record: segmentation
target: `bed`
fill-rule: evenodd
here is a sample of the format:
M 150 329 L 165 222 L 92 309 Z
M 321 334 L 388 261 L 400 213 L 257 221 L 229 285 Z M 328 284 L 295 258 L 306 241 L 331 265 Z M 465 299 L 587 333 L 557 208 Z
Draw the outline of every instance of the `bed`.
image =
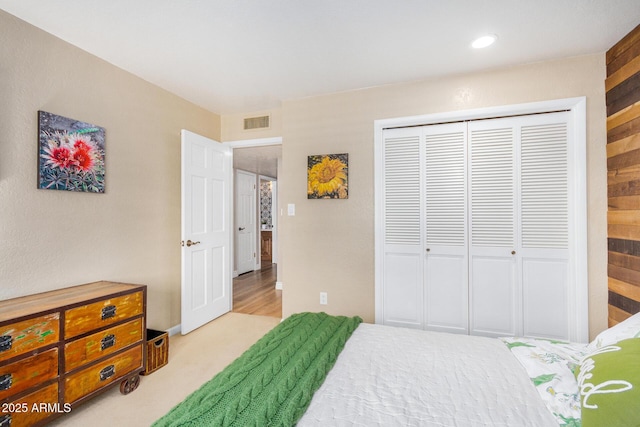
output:
M 640 313 L 602 333 L 590 345 L 536 339 L 507 337 L 499 339 L 421 331 L 362 323 L 358 317 L 330 316 L 324 313 L 300 313 L 287 318 L 230 365 L 155 423 L 155 427 L 168 426 L 265 425 L 332 426 L 584 426 L 640 426 Z

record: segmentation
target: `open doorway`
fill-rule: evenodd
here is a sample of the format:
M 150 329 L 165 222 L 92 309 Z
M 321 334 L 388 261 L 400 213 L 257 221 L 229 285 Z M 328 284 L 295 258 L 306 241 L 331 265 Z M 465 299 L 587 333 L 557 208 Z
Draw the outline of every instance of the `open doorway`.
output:
M 278 317 L 282 317 L 282 290 L 278 288 L 278 215 L 277 179 L 281 161 L 281 146 L 277 144 L 265 144 L 258 140 L 256 145 L 251 145 L 252 141 L 244 141 L 238 146 L 233 147 L 233 143 L 229 143 L 233 148 L 234 169 L 255 174 L 255 194 L 257 202 L 257 209 L 253 212 L 257 220 L 255 224 L 255 268 L 251 271 L 241 274 L 234 275 L 233 284 L 233 299 L 232 312 Z M 234 272 L 238 263 L 234 262 Z

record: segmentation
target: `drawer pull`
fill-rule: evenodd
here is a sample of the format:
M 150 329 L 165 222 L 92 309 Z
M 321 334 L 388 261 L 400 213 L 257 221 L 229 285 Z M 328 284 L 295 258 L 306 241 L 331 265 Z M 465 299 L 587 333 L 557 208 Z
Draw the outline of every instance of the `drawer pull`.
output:
M 4 336 L 0 336 L 0 352 L 10 350 L 12 346 L 13 341 L 13 337 L 10 335 L 2 335 Z
M 115 374 L 115 366 L 113 365 L 109 365 L 101 370 L 99 374 L 100 374 L 100 381 L 104 381 L 111 377 Z
M 102 307 L 101 315 L 101 319 L 104 320 L 114 317 L 116 314 L 116 306 L 112 305 L 110 305 L 103 308 Z
M 0 427 L 7 427 L 11 426 L 12 421 L 11 416 L 10 414 L 6 414 L 4 415 L 0 415 Z
M 115 335 L 111 334 L 110 334 L 101 339 L 101 351 L 102 351 L 115 345 L 116 339 Z
M 2 391 L 10 389 L 12 385 L 12 374 L 10 373 L 8 374 L 0 375 L 0 391 Z

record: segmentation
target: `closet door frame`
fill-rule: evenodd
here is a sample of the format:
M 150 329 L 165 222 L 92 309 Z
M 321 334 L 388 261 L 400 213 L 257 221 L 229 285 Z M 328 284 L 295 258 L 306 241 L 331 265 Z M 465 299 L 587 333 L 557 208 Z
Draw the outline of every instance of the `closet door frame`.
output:
M 571 178 L 569 190 L 570 222 L 570 282 L 568 288 L 568 314 L 571 321 L 569 327 L 569 340 L 576 342 L 588 342 L 589 337 L 588 324 L 588 285 L 587 262 L 587 200 L 586 177 L 586 97 L 576 97 L 563 99 L 485 108 L 379 120 L 374 120 L 375 210 L 375 321 L 379 324 L 383 323 L 384 303 L 383 299 L 384 253 L 383 231 L 384 203 L 382 190 L 383 140 L 384 129 L 455 122 L 462 121 L 562 111 L 568 111 L 572 122 L 573 131 L 568 146 Z

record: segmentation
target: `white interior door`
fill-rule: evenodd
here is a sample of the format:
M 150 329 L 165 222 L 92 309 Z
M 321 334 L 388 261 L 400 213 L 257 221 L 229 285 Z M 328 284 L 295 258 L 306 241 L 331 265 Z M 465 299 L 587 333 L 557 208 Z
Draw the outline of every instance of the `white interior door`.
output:
M 427 126 L 423 127 L 425 150 L 425 206 L 426 220 L 425 329 L 457 333 L 468 333 L 468 255 L 467 232 L 467 192 L 466 175 L 467 128 L 466 123 L 455 123 Z
M 421 158 L 424 152 L 424 146 L 421 142 L 422 132 L 420 128 L 385 129 L 382 151 L 383 222 L 384 226 L 383 245 L 383 323 L 387 325 L 415 328 L 423 328 L 424 310 L 424 229 L 421 225 L 424 219 Z
M 232 154 L 231 149 L 215 141 L 182 129 L 181 176 L 182 219 L 181 224 L 182 243 L 181 332 L 185 334 L 231 310 L 231 282 L 232 278 L 231 235 Z
M 517 248 L 516 235 L 516 174 L 515 165 L 516 139 L 511 118 L 469 122 L 469 138 L 470 152 L 469 156 L 470 190 L 470 324 L 472 334 L 494 336 L 513 336 L 518 332 L 516 315 L 520 311 L 517 306 L 520 299 L 518 283 L 516 279 Z
M 569 324 L 569 291 L 571 287 L 569 247 L 570 220 L 568 143 L 571 130 L 568 113 L 563 112 L 469 122 L 470 145 L 471 203 L 471 333 L 493 336 L 518 335 L 566 340 L 571 338 Z
M 236 172 L 235 204 L 236 268 L 237 274 L 241 274 L 252 271 L 256 268 L 256 239 L 257 225 L 256 218 L 257 206 L 256 174 L 238 170 Z
M 520 128 L 521 150 L 520 175 L 521 188 L 520 201 L 521 234 L 520 245 L 523 303 L 523 334 L 527 336 L 553 338 L 561 340 L 571 339 L 570 320 L 574 314 L 570 313 L 571 285 L 576 279 L 571 276 L 570 236 L 571 232 L 570 221 L 572 205 L 570 201 L 571 167 L 569 160 L 573 128 L 567 112 L 529 116 Z M 539 316 L 542 308 L 545 316 Z
M 376 121 L 375 149 L 376 271 L 376 323 L 464 333 L 465 322 L 470 334 L 494 336 L 520 335 L 583 342 L 588 341 L 588 311 L 586 168 L 586 103 L 583 97 L 537 103 Z M 464 168 L 459 163 L 461 145 L 450 131 L 462 121 L 466 122 L 466 178 L 461 186 L 458 178 Z M 465 221 L 456 215 L 463 211 L 456 208 L 466 197 Z

